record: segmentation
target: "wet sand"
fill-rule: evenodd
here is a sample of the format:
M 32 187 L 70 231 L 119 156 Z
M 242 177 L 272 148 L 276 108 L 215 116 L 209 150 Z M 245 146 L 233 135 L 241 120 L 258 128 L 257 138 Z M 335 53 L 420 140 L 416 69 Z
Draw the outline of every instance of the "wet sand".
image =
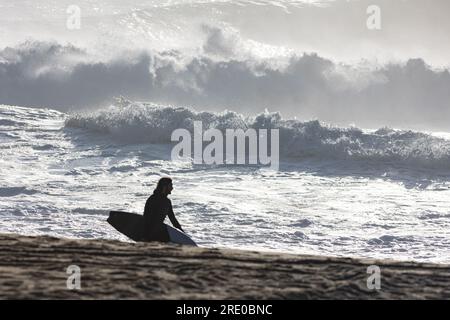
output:
M 76 240 L 47 237 L 30 237 L 11 234 L 0 234 L 0 299 L 7 299 L 450 299 L 450 266 L 401 262 L 265 253 L 233 250 L 186 247 L 153 243 L 147 244 L 137 244 L 106 240 Z M 367 286 L 367 267 L 375 264 L 381 269 L 381 290 L 370 290 Z M 68 276 L 67 269 L 71 265 L 80 266 L 80 289 L 67 289 Z M 77 284 L 72 277 L 69 281 L 69 285 Z

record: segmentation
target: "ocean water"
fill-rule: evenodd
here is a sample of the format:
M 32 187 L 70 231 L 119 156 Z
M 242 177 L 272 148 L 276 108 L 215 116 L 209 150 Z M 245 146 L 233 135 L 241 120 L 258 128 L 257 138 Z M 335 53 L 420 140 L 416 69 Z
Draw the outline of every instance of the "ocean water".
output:
M 382 129 L 374 132 L 350 128 L 331 127 L 316 121 L 306 122 L 279 119 L 272 114 L 262 114 L 250 119 L 237 113 L 203 114 L 184 108 L 165 107 L 152 104 L 131 103 L 87 114 L 68 114 L 48 109 L 0 106 L 0 141 L 1 155 L 0 192 L 1 232 L 16 232 L 29 235 L 51 235 L 75 238 L 101 238 L 127 240 L 105 222 L 109 210 L 122 210 L 140 213 L 160 176 L 171 176 L 174 180 L 174 190 L 171 197 L 176 214 L 187 232 L 202 246 L 340 256 L 372 257 L 422 261 L 449 262 L 450 228 L 450 176 L 449 172 L 450 140 L 417 132 Z M 247 127 L 256 125 L 261 117 L 272 120 L 271 127 L 280 129 L 280 170 L 254 166 L 216 166 L 194 165 L 188 161 L 170 161 L 171 146 L 164 131 L 178 126 L 182 118 L 189 129 L 188 122 L 207 117 L 217 126 L 234 122 Z
M 433 22 L 446 19 L 448 1 L 436 0 L 436 7 L 414 1 L 382 0 L 388 26 L 375 34 L 366 29 L 366 8 L 370 1 L 224 0 L 127 0 L 84 0 L 0 1 L 0 232 L 95 239 L 102 238 L 129 241 L 106 223 L 110 209 L 143 213 L 144 204 L 161 176 L 172 176 L 175 188 L 171 197 L 179 222 L 200 246 L 339 256 L 364 257 L 450 263 L 450 96 L 449 49 L 445 43 L 450 31 L 444 22 L 438 29 Z M 194 121 L 202 121 L 205 128 L 232 129 L 280 129 L 280 167 L 278 171 L 263 166 L 195 165 L 190 161 L 171 161 L 171 133 L 176 129 L 192 130 Z M 67 9 L 74 4 L 80 9 L 80 29 L 67 28 L 67 21 L 74 12 Z

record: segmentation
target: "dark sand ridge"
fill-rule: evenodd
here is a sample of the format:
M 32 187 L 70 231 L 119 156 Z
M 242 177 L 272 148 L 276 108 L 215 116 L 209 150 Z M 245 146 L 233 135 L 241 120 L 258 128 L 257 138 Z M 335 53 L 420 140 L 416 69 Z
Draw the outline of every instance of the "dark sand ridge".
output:
M 450 266 L 401 262 L 381 261 L 263 253 L 233 250 L 196 248 L 157 244 L 135 244 L 104 240 L 74 240 L 45 237 L 31 237 L 9 234 L 0 234 L 0 298 L 39 299 L 227 299 L 400 299 L 450 298 Z M 372 291 L 367 288 L 367 266 L 376 264 L 381 267 L 381 291 Z M 69 265 L 78 265 L 81 269 L 81 290 L 68 290 L 66 284 L 68 276 L 66 270 Z

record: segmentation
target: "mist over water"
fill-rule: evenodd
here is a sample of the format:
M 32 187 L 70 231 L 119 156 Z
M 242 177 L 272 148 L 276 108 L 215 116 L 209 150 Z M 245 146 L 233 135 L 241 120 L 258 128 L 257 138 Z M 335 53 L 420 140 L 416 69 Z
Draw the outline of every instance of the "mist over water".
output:
M 0 102 L 11 105 L 44 106 L 65 111 L 100 108 L 109 105 L 113 98 L 123 95 L 129 99 L 192 107 L 197 110 L 220 111 L 227 109 L 250 115 L 269 109 L 290 118 L 295 117 L 304 120 L 319 120 L 343 126 L 352 124 L 367 128 L 393 127 L 407 129 L 447 131 L 450 118 L 450 77 L 447 58 L 450 50 L 443 38 L 450 25 L 445 20 L 431 38 L 425 36 L 433 25 L 430 16 L 444 18 L 437 6 L 428 6 L 421 0 L 409 1 L 379 1 L 384 14 L 383 29 L 376 31 L 366 29 L 368 1 L 325 1 L 320 2 L 284 1 L 261 1 L 257 2 L 227 1 L 210 2 L 206 1 L 133 1 L 124 5 L 121 1 L 99 2 L 80 2 L 82 25 L 81 30 L 67 30 L 66 25 L 68 1 L 36 3 L 18 0 L 14 5 L 2 4 L 3 29 L 8 31 L 0 42 Z M 410 15 L 418 16 L 417 8 L 422 8 L 423 19 L 413 21 Z M 9 18 L 13 14 L 23 27 L 17 28 L 15 21 Z M 440 5 L 447 7 L 447 2 L 438 1 Z M 429 53 L 432 44 L 434 54 Z

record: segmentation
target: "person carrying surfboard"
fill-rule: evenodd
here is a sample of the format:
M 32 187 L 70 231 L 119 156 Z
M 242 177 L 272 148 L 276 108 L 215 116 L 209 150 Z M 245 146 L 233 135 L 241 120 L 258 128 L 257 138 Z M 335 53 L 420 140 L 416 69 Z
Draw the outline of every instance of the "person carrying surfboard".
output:
M 144 235 L 147 241 L 169 242 L 170 240 L 169 234 L 164 224 L 164 219 L 168 216 L 173 226 L 178 229 L 184 232 L 180 224 L 175 217 L 170 199 L 167 197 L 173 189 L 172 179 L 168 178 L 161 178 L 158 183 L 156 188 L 153 193 L 148 199 L 146 203 L 144 213 L 145 235 Z

